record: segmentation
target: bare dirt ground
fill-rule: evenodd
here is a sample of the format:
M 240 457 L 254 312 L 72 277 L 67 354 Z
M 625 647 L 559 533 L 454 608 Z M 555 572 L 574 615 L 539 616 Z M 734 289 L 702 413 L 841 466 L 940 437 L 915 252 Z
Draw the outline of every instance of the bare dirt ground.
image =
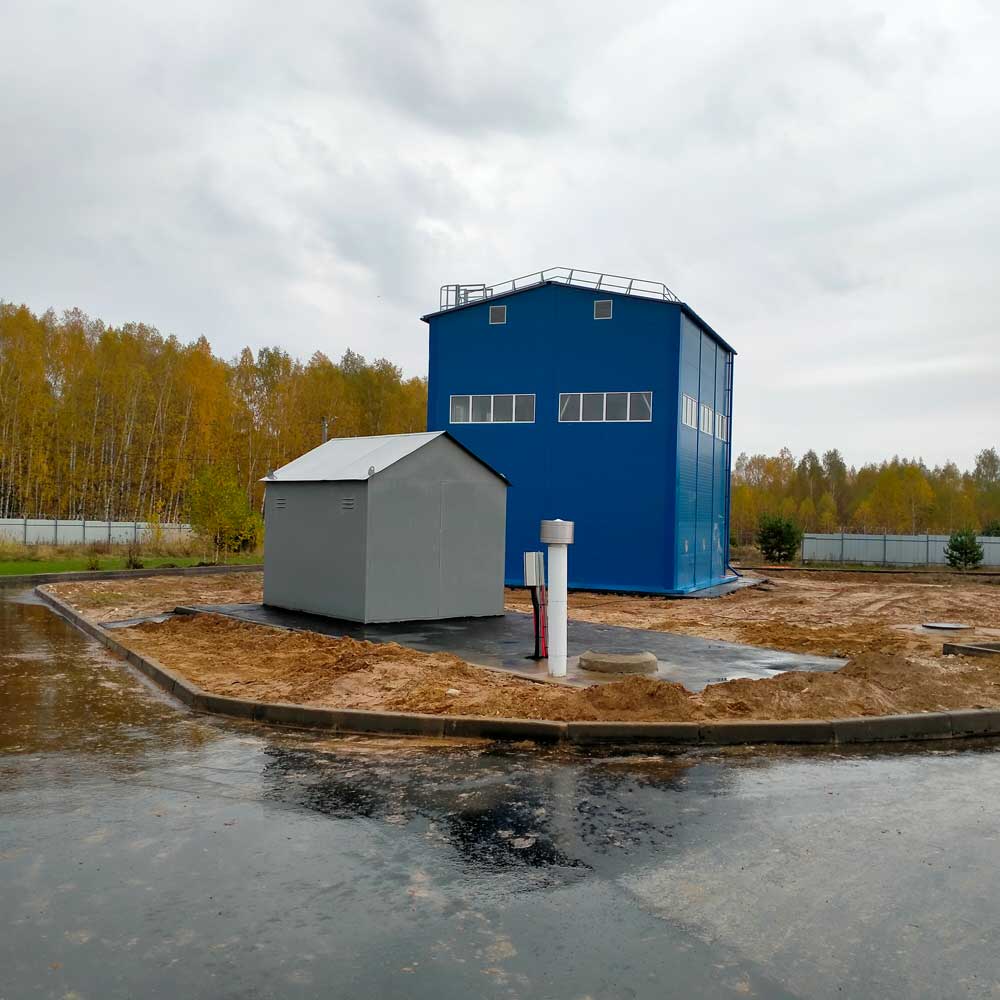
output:
M 776 719 L 860 716 L 966 707 L 1000 707 L 1000 662 L 960 657 L 914 659 L 890 654 L 861 654 L 836 673 L 790 673 L 758 681 L 739 680 L 710 686 L 696 694 L 675 683 L 639 677 L 583 689 L 527 681 L 472 666 L 449 654 L 425 654 L 394 644 L 378 644 L 259 626 L 216 615 L 197 615 L 146 624 L 115 633 L 120 642 L 186 676 L 207 691 L 228 696 L 330 707 L 518 718 L 572 720 L 688 721 L 730 719 Z
M 96 622 L 117 621 L 171 611 L 181 604 L 259 603 L 262 599 L 262 573 L 253 573 L 213 574 L 193 576 L 169 576 L 66 583 L 50 586 L 50 590 Z
M 677 721 L 838 717 L 977 707 L 1000 707 L 1000 664 L 991 660 L 940 656 L 942 636 L 912 630 L 923 620 L 957 620 L 976 626 L 975 635 L 995 639 L 1000 632 L 1000 587 L 977 579 L 784 573 L 768 585 L 716 600 L 690 601 L 580 593 L 571 595 L 571 614 L 576 619 L 673 631 L 795 651 L 850 656 L 850 663 L 835 673 L 789 673 L 763 680 L 734 680 L 693 693 L 678 684 L 641 677 L 583 689 L 531 682 L 474 667 L 448 654 L 425 654 L 393 644 L 377 644 L 274 629 L 212 615 L 173 619 L 117 632 L 118 640 L 178 671 L 208 691 L 231 696 L 332 707 L 565 720 Z M 66 583 L 51 589 L 97 622 L 166 612 L 179 604 L 260 601 L 260 574 Z M 509 591 L 508 607 L 527 608 L 527 594 Z

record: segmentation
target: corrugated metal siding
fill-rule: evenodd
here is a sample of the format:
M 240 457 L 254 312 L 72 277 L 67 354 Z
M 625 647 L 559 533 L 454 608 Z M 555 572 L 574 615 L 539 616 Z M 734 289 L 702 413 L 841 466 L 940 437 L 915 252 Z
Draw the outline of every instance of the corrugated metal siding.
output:
M 727 490 L 728 462 L 727 458 L 728 444 L 716 436 L 714 443 L 713 486 L 713 532 L 712 577 L 714 581 L 724 578 L 726 574 L 726 542 L 728 534 Z M 728 353 L 719 347 L 716 353 L 715 390 L 716 412 L 727 416 L 726 377 Z
M 678 397 L 677 542 L 675 590 L 683 591 L 711 585 L 726 578 L 726 559 L 729 519 L 727 482 L 729 473 L 729 444 L 716 436 L 714 414 L 720 412 L 730 417 L 726 386 L 728 353 L 686 317 L 681 317 L 679 397 L 685 393 L 698 401 L 698 428 L 690 428 L 681 423 L 682 401 Z M 713 413 L 711 434 L 701 430 L 701 404 L 711 406 Z
M 683 401 L 680 397 L 677 404 L 678 445 L 676 570 L 675 589 L 686 590 L 695 587 L 696 577 L 695 564 L 698 480 L 697 476 L 698 462 L 699 429 L 685 426 L 681 420 Z M 685 394 L 697 400 L 699 395 L 701 339 L 700 331 L 687 318 L 681 318 L 680 396 Z
M 677 376 L 680 309 L 672 303 L 615 296 L 613 320 L 593 320 L 593 301 L 608 295 L 566 286 L 544 286 L 507 299 L 507 324 L 490 326 L 487 319 L 488 304 L 430 317 L 430 357 L 428 403 L 428 429 L 448 429 L 458 440 L 508 478 L 506 582 L 521 584 L 523 551 L 539 549 L 539 520 L 561 516 L 577 523 L 577 540 L 568 558 L 571 587 L 663 592 L 675 589 L 673 558 L 676 518 Z M 652 390 L 654 396 L 651 423 L 560 423 L 557 416 L 560 392 Z M 449 399 L 451 394 L 535 393 L 534 424 L 449 424 Z

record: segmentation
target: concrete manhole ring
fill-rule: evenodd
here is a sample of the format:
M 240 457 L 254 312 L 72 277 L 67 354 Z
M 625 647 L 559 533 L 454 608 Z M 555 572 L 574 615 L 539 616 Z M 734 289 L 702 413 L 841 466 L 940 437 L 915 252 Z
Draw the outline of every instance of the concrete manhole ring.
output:
M 657 657 L 651 652 L 646 651 L 621 653 L 622 652 L 597 652 L 589 650 L 580 655 L 578 668 L 591 672 L 622 674 L 656 674 L 658 665 Z

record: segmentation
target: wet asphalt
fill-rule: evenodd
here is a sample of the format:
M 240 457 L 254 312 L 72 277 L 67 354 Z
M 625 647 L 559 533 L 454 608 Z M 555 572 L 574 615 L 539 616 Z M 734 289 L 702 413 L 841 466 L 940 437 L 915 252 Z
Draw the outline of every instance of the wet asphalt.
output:
M 598 998 L 730 997 L 905 998 L 996 997 L 1000 992 L 999 747 L 996 742 L 934 743 L 868 750 L 615 751 L 589 756 L 566 749 L 320 737 L 197 716 L 178 707 L 24 592 L 0 591 L 0 999 L 149 997 Z

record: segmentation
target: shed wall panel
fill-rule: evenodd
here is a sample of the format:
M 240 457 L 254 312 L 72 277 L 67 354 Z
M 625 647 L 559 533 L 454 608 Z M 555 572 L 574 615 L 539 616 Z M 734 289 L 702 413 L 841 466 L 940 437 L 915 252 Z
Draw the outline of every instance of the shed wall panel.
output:
M 264 604 L 358 621 L 364 620 L 367 490 L 366 483 L 295 483 L 267 484 L 265 496 L 265 545 Z M 353 509 L 345 509 L 345 501 L 353 501 Z M 279 505 L 278 500 L 284 500 L 283 510 Z
M 503 613 L 504 532 L 507 485 L 462 448 L 442 436 L 369 480 L 368 554 L 367 559 L 367 616 L 369 621 L 392 621 L 499 615 Z

